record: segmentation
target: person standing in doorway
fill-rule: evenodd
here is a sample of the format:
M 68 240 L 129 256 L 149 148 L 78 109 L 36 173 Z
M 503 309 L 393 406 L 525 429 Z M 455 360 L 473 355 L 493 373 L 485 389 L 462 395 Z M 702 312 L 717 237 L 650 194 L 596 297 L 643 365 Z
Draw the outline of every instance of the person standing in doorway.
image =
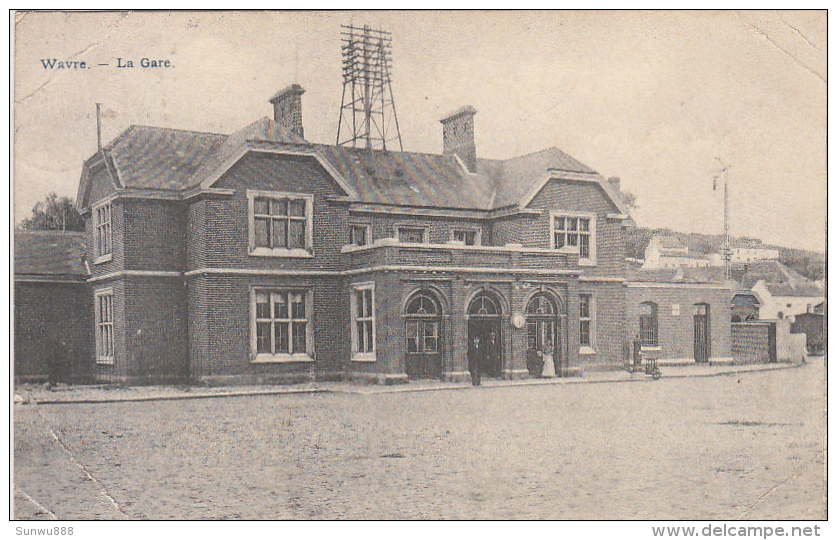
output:
M 553 346 L 550 338 L 547 338 L 543 348 L 542 354 L 543 366 L 542 377 L 547 378 L 555 377 L 556 373 L 553 354 Z
M 471 381 L 474 386 L 479 386 L 481 383 L 481 368 L 483 352 L 483 347 L 479 336 L 475 336 L 472 341 L 471 346 L 469 349 L 468 359 L 469 371 L 471 375 Z

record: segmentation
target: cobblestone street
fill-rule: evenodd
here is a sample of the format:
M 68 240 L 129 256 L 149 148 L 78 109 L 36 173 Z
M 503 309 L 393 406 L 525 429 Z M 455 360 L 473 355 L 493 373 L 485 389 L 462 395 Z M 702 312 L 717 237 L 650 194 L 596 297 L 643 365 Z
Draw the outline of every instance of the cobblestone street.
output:
M 440 390 L 429 392 L 362 394 L 327 393 L 98 404 L 15 405 L 15 514 L 17 518 L 166 519 L 222 518 L 233 519 L 474 519 L 822 519 L 824 515 L 824 360 L 812 358 L 812 363 L 794 369 L 703 378 L 665 378 L 655 382 L 554 385 Z

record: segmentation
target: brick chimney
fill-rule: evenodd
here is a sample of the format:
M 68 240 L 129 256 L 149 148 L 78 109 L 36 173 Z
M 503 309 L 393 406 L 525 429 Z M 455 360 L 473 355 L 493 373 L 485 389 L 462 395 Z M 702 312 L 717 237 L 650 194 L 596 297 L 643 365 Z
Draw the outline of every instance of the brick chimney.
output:
M 440 121 L 443 125 L 443 151 L 444 155 L 456 154 L 465 164 L 469 172 L 475 173 L 477 169 L 477 159 L 474 132 L 474 117 L 477 111 L 471 106 L 464 106 L 443 117 Z
M 302 117 L 302 111 L 301 96 L 305 91 L 299 84 L 293 84 L 276 93 L 270 100 L 274 107 L 274 121 L 288 133 L 296 135 L 301 138 L 304 138 L 304 131 Z

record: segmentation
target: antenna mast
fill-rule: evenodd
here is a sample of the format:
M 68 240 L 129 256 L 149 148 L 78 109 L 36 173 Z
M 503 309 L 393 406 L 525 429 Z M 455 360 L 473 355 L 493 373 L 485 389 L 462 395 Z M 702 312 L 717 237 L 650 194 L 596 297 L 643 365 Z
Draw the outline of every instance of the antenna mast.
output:
M 390 71 L 391 67 L 391 33 L 381 30 L 372 29 L 367 25 L 362 28 L 342 25 L 343 91 L 337 138 L 337 145 L 387 150 L 389 143 L 397 142 L 398 149 L 403 151 L 403 147 L 392 92 Z M 394 135 L 391 131 L 394 123 Z

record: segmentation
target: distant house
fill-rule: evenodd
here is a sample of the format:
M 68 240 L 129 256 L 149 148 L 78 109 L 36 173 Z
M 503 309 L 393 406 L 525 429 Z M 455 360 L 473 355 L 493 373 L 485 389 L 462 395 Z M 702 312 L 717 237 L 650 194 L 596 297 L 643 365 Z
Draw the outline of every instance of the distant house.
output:
M 823 302 L 824 292 L 820 286 L 811 281 L 804 280 L 779 283 L 770 283 L 760 280 L 752 287 L 752 291 L 762 300 L 759 313 L 760 319 L 781 319 L 788 318 L 793 320 L 796 315 L 814 312 L 814 308 Z
M 688 247 L 682 244 L 676 236 L 660 236 L 654 235 L 650 241 L 645 253 L 645 259 L 641 268 L 645 269 L 709 267 L 715 265 L 710 257 L 700 254 L 690 253 Z
M 759 240 L 736 239 L 731 242 L 730 251 L 730 261 L 733 263 L 741 263 L 768 260 L 777 260 L 779 256 L 779 249 L 766 248 Z
M 731 362 L 730 335 L 730 310 L 732 294 L 732 286 L 724 281 L 723 268 L 705 268 L 651 269 L 629 270 L 626 285 L 626 342 L 640 340 L 643 353 L 658 358 L 661 364 L 687 364 L 724 363 Z
M 85 381 L 89 376 L 93 353 L 93 306 L 92 289 L 86 282 L 88 271 L 84 259 L 86 247 L 84 234 L 52 231 L 15 231 L 14 270 L 14 380 L 19 381 Z

